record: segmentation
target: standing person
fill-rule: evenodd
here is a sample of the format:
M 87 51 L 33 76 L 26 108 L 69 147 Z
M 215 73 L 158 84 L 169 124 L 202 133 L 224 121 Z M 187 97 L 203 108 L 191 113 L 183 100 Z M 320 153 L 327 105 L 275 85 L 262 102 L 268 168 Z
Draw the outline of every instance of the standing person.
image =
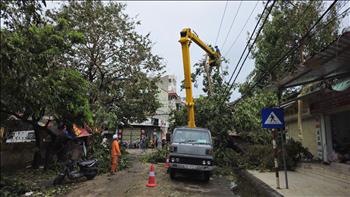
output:
M 156 132 L 154 132 L 153 137 L 153 143 L 154 147 L 152 148 L 157 149 L 158 143 L 158 137 Z
M 166 143 L 166 139 L 162 139 L 161 146 L 163 150 L 164 148 Z
M 119 158 L 121 155 L 120 146 L 119 148 L 118 134 L 114 134 L 113 136 L 113 140 L 111 148 L 111 174 L 114 174 L 117 170 L 118 166 Z
M 146 149 L 146 140 L 145 135 L 142 135 L 141 140 L 140 147 L 141 145 L 142 153 L 144 153 Z

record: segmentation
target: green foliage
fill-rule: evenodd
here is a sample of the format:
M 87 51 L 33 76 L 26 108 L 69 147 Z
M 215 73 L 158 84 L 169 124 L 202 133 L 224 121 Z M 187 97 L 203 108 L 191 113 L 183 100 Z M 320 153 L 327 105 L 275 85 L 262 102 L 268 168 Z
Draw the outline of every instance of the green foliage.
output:
M 170 122 L 169 129 L 168 129 L 171 133 L 176 127 L 180 126 L 183 126 L 187 124 L 187 110 L 183 109 L 179 110 L 172 110 L 170 113 L 169 118 L 170 116 L 169 121 Z
M 56 62 L 77 43 L 79 35 L 76 31 L 65 28 L 63 24 L 53 24 L 41 17 L 41 6 L 35 1 L 31 1 L 21 4 L 22 1 L 2 3 L 5 8 L 4 14 L 6 23 L 1 29 L 1 51 L 0 56 L 2 64 L 1 65 L 1 112 L 12 115 L 15 114 L 23 120 L 27 121 L 30 116 L 32 119 L 31 124 L 35 124 L 46 114 L 54 115 L 60 119 L 67 118 L 67 114 L 71 113 L 73 117 L 79 115 L 86 121 L 91 121 L 91 115 L 87 101 L 87 86 L 80 74 L 70 69 L 66 69 Z M 67 101 L 63 100 L 62 95 Z
M 240 133 L 240 137 L 245 141 L 252 144 L 263 144 L 261 145 L 271 144 L 272 140 L 272 136 L 270 131 L 265 129 L 261 129 L 259 132 L 255 131 L 251 132 L 242 132 Z
M 336 8 L 332 9 L 330 13 L 326 16 L 326 20 L 322 20 L 316 27 L 314 31 L 314 35 L 309 37 L 302 43 L 303 47 L 300 49 L 295 51 L 276 68 L 272 70 L 272 66 L 277 63 L 278 59 L 282 57 L 285 53 L 295 46 L 302 37 L 315 23 L 324 11 L 324 7 L 325 3 L 321 1 L 293 1 L 293 5 L 288 1 L 277 1 L 275 6 L 271 13 L 271 19 L 267 21 L 254 47 L 252 55 L 255 60 L 255 68 L 248 80 L 251 82 L 255 82 L 262 77 L 263 73 L 267 72 L 263 80 L 258 85 L 258 87 L 262 88 L 286 75 L 287 73 L 295 71 L 296 67 L 295 66 L 302 62 L 302 56 L 304 58 L 310 56 L 319 51 L 335 39 L 338 33 L 339 25 L 339 18 L 332 21 L 326 26 L 330 19 L 336 16 Z
M 243 100 L 234 105 L 233 110 L 234 108 L 234 117 L 233 115 L 234 123 L 234 127 L 238 133 L 245 132 L 263 132 L 263 129 L 261 127 L 261 112 L 262 108 L 267 107 L 272 107 L 277 105 L 277 95 L 272 92 L 260 90 L 253 93 L 252 95 L 247 97 Z
M 15 179 L 10 179 L 6 177 L 2 177 L 1 180 L 0 184 L 1 188 L 1 192 L 2 196 L 11 196 L 13 195 L 18 196 L 22 195 L 26 192 L 30 190 L 26 185 L 19 181 Z
M 241 162 L 240 158 L 241 159 L 244 159 L 241 155 L 232 149 L 230 148 L 223 148 L 219 149 L 214 149 L 214 159 L 215 165 L 225 168 L 226 167 L 240 166 Z
M 305 159 L 311 159 L 309 158 L 311 154 L 308 149 L 302 146 L 301 142 L 297 141 L 293 140 L 295 139 L 290 139 L 286 141 L 288 142 L 287 143 L 285 147 L 287 155 L 287 167 L 293 169 L 297 164 L 300 160 Z
M 95 132 L 91 138 L 92 142 L 91 144 L 90 151 L 91 151 L 89 155 L 90 155 L 92 159 L 97 159 L 98 161 L 98 169 L 99 173 L 106 173 L 110 171 L 111 167 L 111 158 L 110 147 L 109 143 L 107 147 L 103 146 L 102 141 L 102 137 L 100 134 L 96 133 Z
M 207 128 L 211 131 L 214 141 L 214 146 L 217 147 L 226 146 L 227 142 L 227 137 L 228 133 L 232 128 L 233 124 L 232 119 L 232 111 L 230 107 L 228 107 L 226 103 L 222 104 L 222 97 L 213 95 L 212 97 L 201 97 L 195 100 L 195 118 L 197 127 Z M 175 111 L 171 113 L 171 119 L 172 123 L 170 128 L 172 129 L 178 126 L 182 126 L 187 125 L 187 110 L 188 109 L 184 108 L 179 111 Z
M 273 149 L 272 144 L 261 144 L 258 143 L 254 144 L 244 145 L 244 153 L 238 153 L 231 149 L 227 148 L 222 151 L 215 151 L 215 160 L 219 166 L 232 166 L 241 168 L 261 170 L 262 171 L 268 170 L 271 171 L 274 169 L 274 153 Z M 285 146 L 286 150 L 286 165 L 288 170 L 294 170 L 298 162 L 302 159 L 308 154 L 308 150 L 302 146 L 300 142 L 297 142 L 292 139 L 287 141 Z M 283 162 L 282 153 L 280 150 L 278 156 L 279 169 L 283 169 Z
M 75 183 L 67 185 L 54 186 L 47 183 L 54 178 L 58 173 L 54 171 L 48 171 L 29 169 L 27 169 L 23 171 L 16 171 L 15 173 L 3 172 L 3 170 L 1 174 L 0 189 L 1 196 L 7 197 L 8 196 L 23 196 L 27 192 L 32 192 L 31 196 L 40 197 L 44 197 L 63 195 L 70 191 Z
M 245 98 L 233 106 L 234 110 L 234 127 L 241 137 L 252 145 L 246 146 L 246 155 L 239 155 L 235 153 L 227 153 L 235 162 L 239 166 L 262 169 L 273 169 L 273 155 L 271 141 L 271 135 L 265 130 L 261 128 L 261 109 L 265 107 L 270 107 L 277 106 L 277 95 L 268 87 L 273 87 L 276 82 L 288 74 L 296 70 L 295 66 L 300 64 L 304 58 L 310 56 L 317 52 L 334 40 L 338 33 L 340 18 L 330 21 L 336 14 L 336 8 L 331 10 L 330 14 L 326 15 L 326 20 L 322 20 L 313 32 L 313 36 L 306 39 L 300 49 L 295 51 L 277 67 L 273 69 L 272 68 L 283 55 L 297 44 L 302 37 L 318 19 L 324 11 L 324 3 L 320 1 L 294 1 L 292 4 L 288 1 L 277 1 L 275 6 L 271 12 L 271 16 L 263 28 L 262 32 L 253 48 L 252 56 L 255 61 L 255 68 L 249 75 L 246 82 L 239 85 L 239 89 L 240 93 L 244 94 Z M 303 154 L 307 152 L 299 143 L 289 140 L 286 146 L 288 155 L 287 160 L 287 165 L 289 169 L 293 169 Z M 251 93 L 250 89 L 251 85 L 257 83 L 257 87 Z M 218 155 L 220 159 L 225 160 L 222 153 Z M 280 167 L 283 162 L 280 160 Z M 262 81 L 259 80 L 263 77 Z
M 100 1 L 90 1 L 70 1 L 68 5 L 63 6 L 57 11 L 48 11 L 47 14 L 55 23 L 68 25 L 67 29 L 74 30 L 81 32 L 84 38 L 84 43 L 75 47 L 69 52 L 65 54 L 65 58 L 59 59 L 59 64 L 66 64 L 79 70 L 86 80 L 90 81 L 89 103 L 93 112 L 95 122 L 97 127 L 105 127 L 112 128 L 118 126 L 122 123 L 126 124 L 130 122 L 145 120 L 146 116 L 154 114 L 159 105 L 157 98 L 158 89 L 156 84 L 163 69 L 162 58 L 151 53 L 152 44 L 148 35 L 144 36 L 137 33 L 135 29 L 140 22 L 128 16 L 125 12 L 125 4 L 114 2 L 105 4 Z
M 43 22 L 41 15 L 43 5 L 46 6 L 46 4 L 45 0 L 30 0 L 26 1 L 22 0 L 18 0 L 16 1 L 0 1 L 0 6 L 1 14 L 0 16 L 4 25 L 11 29 L 13 29 L 17 26 L 19 25 L 24 26 L 29 26 L 32 24 L 39 24 Z
M 51 83 L 50 85 L 53 97 L 52 96 L 51 107 L 52 111 L 59 115 L 55 118 L 58 120 L 66 121 L 66 120 L 83 125 L 83 122 L 86 121 L 91 124 L 92 122 L 92 114 L 90 110 L 87 96 L 89 88 L 89 83 L 82 77 L 78 71 L 68 68 L 64 68 L 53 72 L 49 79 Z
M 156 151 L 146 155 L 140 159 L 142 160 L 142 161 L 150 163 L 163 163 L 165 162 L 167 157 L 169 153 L 169 150 L 166 148 L 162 149 L 160 149 Z
M 211 131 L 214 141 L 214 147 L 217 148 L 225 147 L 227 144 L 228 132 L 233 129 L 232 108 L 228 107 L 226 102 L 222 105 L 222 95 L 213 95 L 210 97 L 200 97 L 198 100 L 197 98 L 195 106 L 197 116 L 196 117 L 196 124 L 200 127 L 207 128 Z
M 201 59 L 199 63 L 195 64 L 195 72 L 192 76 L 192 81 L 196 82 L 199 76 L 206 78 L 203 82 L 204 90 L 207 93 L 209 89 L 208 76 L 210 77 L 211 85 L 211 91 L 210 95 L 206 96 L 202 96 L 195 100 L 195 119 L 197 127 L 207 128 L 211 131 L 214 142 L 214 147 L 221 149 L 227 145 L 228 132 L 233 129 L 233 123 L 232 114 L 233 110 L 227 104 L 229 100 L 230 94 L 227 94 L 225 90 L 228 89 L 228 84 L 223 81 L 223 76 L 225 76 L 229 73 L 225 72 L 220 73 L 220 67 L 211 67 L 208 72 L 205 72 L 205 59 Z M 187 108 L 180 109 L 182 110 L 172 112 L 170 120 L 172 122 L 170 126 L 171 130 L 177 126 L 182 126 L 187 125 Z
M 273 170 L 274 166 L 274 154 L 273 150 L 272 145 L 265 145 L 255 144 L 247 147 L 247 151 L 245 155 L 246 165 L 247 168 L 250 168 L 264 170 L 268 169 L 269 170 Z
M 118 171 L 128 168 L 130 164 L 129 165 L 129 160 L 126 153 L 123 153 L 120 159 L 118 167 Z

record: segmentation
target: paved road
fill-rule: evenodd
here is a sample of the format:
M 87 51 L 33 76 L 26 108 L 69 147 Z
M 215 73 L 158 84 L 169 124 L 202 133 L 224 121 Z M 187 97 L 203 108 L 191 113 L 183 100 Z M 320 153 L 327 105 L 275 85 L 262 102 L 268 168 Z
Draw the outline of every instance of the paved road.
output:
M 140 162 L 139 160 L 141 153 L 137 150 L 129 150 L 132 166 L 128 169 L 122 171 L 112 176 L 102 175 L 97 177 L 93 180 L 84 182 L 76 189 L 67 195 L 74 197 L 82 196 L 86 197 L 95 196 L 175 196 L 235 196 L 230 190 L 230 182 L 224 178 L 215 176 L 207 183 L 197 179 L 192 175 L 182 176 L 174 181 L 170 179 L 162 163 L 155 165 L 157 187 L 153 188 L 149 188 L 145 186 L 148 180 L 149 164 Z

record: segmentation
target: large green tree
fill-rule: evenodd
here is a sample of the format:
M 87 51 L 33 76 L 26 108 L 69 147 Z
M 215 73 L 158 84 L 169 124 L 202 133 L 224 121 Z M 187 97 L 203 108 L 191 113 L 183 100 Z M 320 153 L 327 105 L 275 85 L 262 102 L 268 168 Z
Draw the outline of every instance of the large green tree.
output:
M 35 130 L 36 144 L 41 152 L 43 134 L 48 134 L 54 135 L 45 127 L 39 124 L 44 115 L 54 116 L 56 120 L 60 120 L 69 121 L 66 123 L 92 121 L 87 95 L 89 87 L 87 82 L 78 71 L 60 65 L 55 62 L 71 49 L 73 45 L 81 41 L 84 36 L 77 32 L 67 28 L 64 20 L 59 20 L 58 24 L 52 24 L 41 17 L 42 3 L 35 1 L 7 1 L 1 3 L 1 15 L 4 24 L 1 28 L 1 50 L 0 54 L 1 64 L 1 113 L 15 116 L 20 119 L 31 124 Z
M 73 29 L 83 33 L 85 38 L 84 43 L 73 48 L 74 53 L 70 54 L 66 54 L 66 58 L 62 61 L 79 70 L 83 75 L 91 84 L 91 88 L 89 92 L 89 102 L 93 110 L 96 122 L 96 126 L 101 126 L 114 127 L 122 123 L 126 124 L 131 121 L 143 121 L 147 115 L 152 115 L 159 106 L 156 96 L 158 91 L 156 83 L 163 68 L 160 57 L 152 53 L 152 43 L 149 38 L 149 34 L 145 36 L 138 34 L 134 28 L 141 23 L 128 16 L 125 12 L 125 4 L 112 2 L 108 3 L 99 1 L 87 1 L 83 2 L 71 1 L 70 3 L 62 7 L 57 11 L 51 12 L 47 14 L 55 21 L 63 18 L 67 21 L 69 26 Z
M 272 83 L 289 73 L 296 70 L 296 65 L 300 64 L 305 58 L 321 50 L 336 38 L 338 34 L 339 24 L 339 16 L 337 19 L 337 8 L 343 6 L 345 2 L 338 2 L 325 17 L 315 28 L 307 38 L 300 42 L 302 38 L 321 16 L 327 7 L 323 1 L 277 1 L 271 13 L 270 19 L 266 23 L 254 46 L 252 56 L 255 61 L 255 68 L 248 78 L 248 82 L 256 82 L 263 77 L 258 86 L 260 88 Z M 292 48 L 300 44 L 303 46 L 296 50 L 283 60 L 278 67 L 272 68 L 283 55 Z
M 321 50 L 336 38 L 339 28 L 339 20 L 336 10 L 343 6 L 344 2 L 337 3 L 311 33 L 303 42 L 299 42 L 302 38 L 321 16 L 327 7 L 322 1 L 277 1 L 268 20 L 265 25 L 253 48 L 252 57 L 255 61 L 255 68 L 248 76 L 246 81 L 238 86 L 239 90 L 245 97 L 238 102 L 233 106 L 235 110 L 234 114 L 235 126 L 238 132 L 251 131 L 261 131 L 260 126 L 260 112 L 263 107 L 277 106 L 277 94 L 271 89 L 275 82 L 279 80 L 288 74 L 297 70 L 297 66 L 306 58 Z M 294 51 L 276 67 L 272 68 L 286 53 L 294 47 L 301 44 L 300 48 Z M 256 85 L 252 90 L 252 84 Z
M 194 65 L 194 72 L 192 75 L 192 82 L 198 83 L 199 76 L 205 78 L 202 82 L 203 86 L 203 91 L 208 93 L 209 87 L 209 79 L 210 81 L 211 91 L 210 95 L 198 97 L 195 101 L 195 119 L 197 127 L 208 128 L 211 132 L 214 139 L 215 146 L 216 150 L 221 150 L 227 145 L 227 141 L 229 132 L 233 129 L 233 123 L 232 114 L 233 110 L 229 107 L 228 103 L 230 95 L 224 90 L 228 90 L 228 84 L 223 81 L 223 77 L 228 74 L 226 71 L 222 72 L 219 66 L 210 68 L 206 67 L 207 60 L 208 59 L 204 58 Z M 173 111 L 171 114 L 171 129 L 177 126 L 183 126 L 187 124 L 187 110 L 188 109 L 184 108 L 179 111 Z

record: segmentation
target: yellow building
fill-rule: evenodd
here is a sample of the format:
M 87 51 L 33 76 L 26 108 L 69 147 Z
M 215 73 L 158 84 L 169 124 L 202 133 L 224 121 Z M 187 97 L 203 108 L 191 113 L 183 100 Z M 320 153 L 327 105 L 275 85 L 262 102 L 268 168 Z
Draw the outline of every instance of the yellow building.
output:
M 289 88 L 299 89 L 299 93 L 293 95 L 283 102 L 281 106 L 285 109 L 285 117 L 287 136 L 301 142 L 303 146 L 308 148 L 315 158 L 325 162 L 337 162 L 350 164 L 350 49 L 350 31 L 344 31 L 341 36 L 326 48 L 319 53 L 311 57 L 298 66 L 297 72 L 293 73 L 277 83 L 279 90 L 285 90 Z
M 346 154 L 350 154 L 350 87 L 342 92 L 338 92 L 327 89 L 320 90 L 299 100 L 294 101 L 285 106 L 285 116 L 287 136 L 301 142 L 303 146 L 308 148 L 311 153 L 318 159 L 328 162 L 335 160 L 334 154 L 339 154 L 338 156 L 342 157 Z M 301 113 L 298 113 L 299 109 Z

